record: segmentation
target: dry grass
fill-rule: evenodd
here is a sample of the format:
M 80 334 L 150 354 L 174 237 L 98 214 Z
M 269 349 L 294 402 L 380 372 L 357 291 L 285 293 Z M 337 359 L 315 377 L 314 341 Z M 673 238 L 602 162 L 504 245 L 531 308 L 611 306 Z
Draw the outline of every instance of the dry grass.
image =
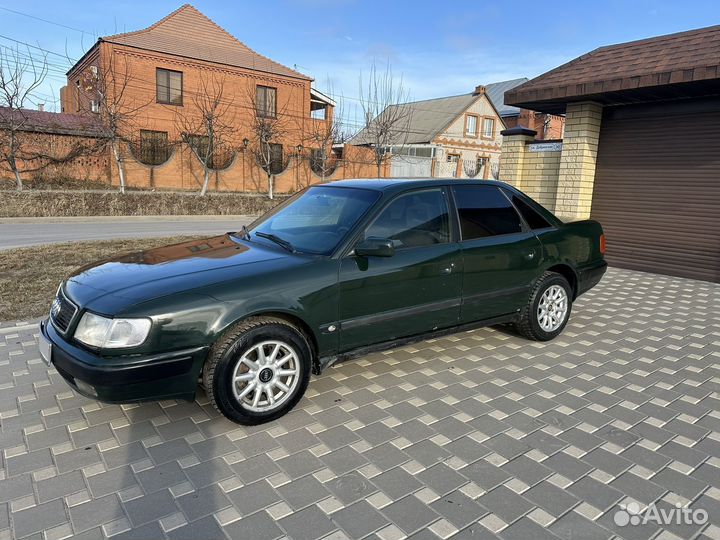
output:
M 22 192 L 8 191 L 0 191 L 0 218 L 21 217 L 109 216 L 190 215 L 254 215 L 261 214 L 283 201 L 285 197 L 280 196 L 271 201 L 264 195 L 233 193 L 215 193 L 200 197 L 195 193 L 130 191 L 123 195 L 115 191 L 40 191 L 26 190 Z
M 80 266 L 120 253 L 151 248 L 192 239 L 192 236 L 174 237 L 62 243 L 0 251 L 0 321 L 8 321 L 40 317 L 47 314 L 59 282 Z

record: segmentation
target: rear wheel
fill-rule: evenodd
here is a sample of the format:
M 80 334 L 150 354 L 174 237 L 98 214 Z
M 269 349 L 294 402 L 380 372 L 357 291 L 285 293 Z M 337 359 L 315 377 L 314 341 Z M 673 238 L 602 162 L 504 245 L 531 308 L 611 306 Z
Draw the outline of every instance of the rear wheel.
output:
M 300 400 L 308 385 L 311 368 L 311 350 L 307 340 L 301 331 L 285 320 L 272 317 L 253 317 L 239 323 L 224 335 L 213 348 L 203 369 L 203 383 L 210 401 L 217 410 L 231 420 L 241 424 L 252 425 L 271 421 L 285 414 Z
M 572 288 L 566 279 L 560 274 L 553 272 L 545 272 L 535 285 L 527 303 L 521 311 L 519 319 L 515 326 L 518 332 L 529 339 L 541 341 L 547 341 L 553 339 L 562 332 L 569 318 L 572 306 Z

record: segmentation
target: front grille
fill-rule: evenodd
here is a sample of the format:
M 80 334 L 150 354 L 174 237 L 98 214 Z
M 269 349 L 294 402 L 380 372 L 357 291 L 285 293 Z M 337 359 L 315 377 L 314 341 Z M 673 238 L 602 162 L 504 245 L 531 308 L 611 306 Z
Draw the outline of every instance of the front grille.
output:
M 60 289 L 51 309 L 51 319 L 55 327 L 62 332 L 66 332 L 71 322 L 77 311 L 77 307 L 67 299 L 62 290 Z

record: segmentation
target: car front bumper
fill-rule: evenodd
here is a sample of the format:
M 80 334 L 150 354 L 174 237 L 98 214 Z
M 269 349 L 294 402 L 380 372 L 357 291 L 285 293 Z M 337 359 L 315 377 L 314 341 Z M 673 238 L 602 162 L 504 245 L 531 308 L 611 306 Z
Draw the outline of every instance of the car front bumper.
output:
M 58 372 L 73 389 L 84 396 L 110 403 L 122 403 L 176 398 L 181 399 L 194 399 L 199 374 L 208 351 L 208 347 L 201 347 L 145 356 L 130 355 L 116 356 L 101 356 L 74 345 L 63 338 L 49 321 L 45 320 L 40 325 L 40 354 L 46 362 L 53 365 Z

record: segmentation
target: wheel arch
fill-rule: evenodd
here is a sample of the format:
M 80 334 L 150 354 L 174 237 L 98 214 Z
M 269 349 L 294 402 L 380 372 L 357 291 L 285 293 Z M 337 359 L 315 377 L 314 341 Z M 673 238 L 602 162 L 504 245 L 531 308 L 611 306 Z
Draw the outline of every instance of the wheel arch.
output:
M 271 317 L 279 319 L 289 323 L 297 328 L 305 337 L 309 345 L 311 350 L 313 370 L 315 372 L 319 367 L 319 345 L 316 336 L 311 327 L 308 323 L 295 313 L 286 311 L 269 309 L 270 310 L 259 310 L 242 316 L 225 325 L 217 334 L 215 340 L 221 339 L 222 335 L 229 329 L 241 322 L 250 318 L 259 317 Z
M 546 271 L 554 272 L 560 274 L 567 280 L 571 287 L 572 291 L 572 298 L 573 302 L 577 298 L 578 292 L 578 275 L 574 268 L 568 264 L 560 263 L 546 268 Z

